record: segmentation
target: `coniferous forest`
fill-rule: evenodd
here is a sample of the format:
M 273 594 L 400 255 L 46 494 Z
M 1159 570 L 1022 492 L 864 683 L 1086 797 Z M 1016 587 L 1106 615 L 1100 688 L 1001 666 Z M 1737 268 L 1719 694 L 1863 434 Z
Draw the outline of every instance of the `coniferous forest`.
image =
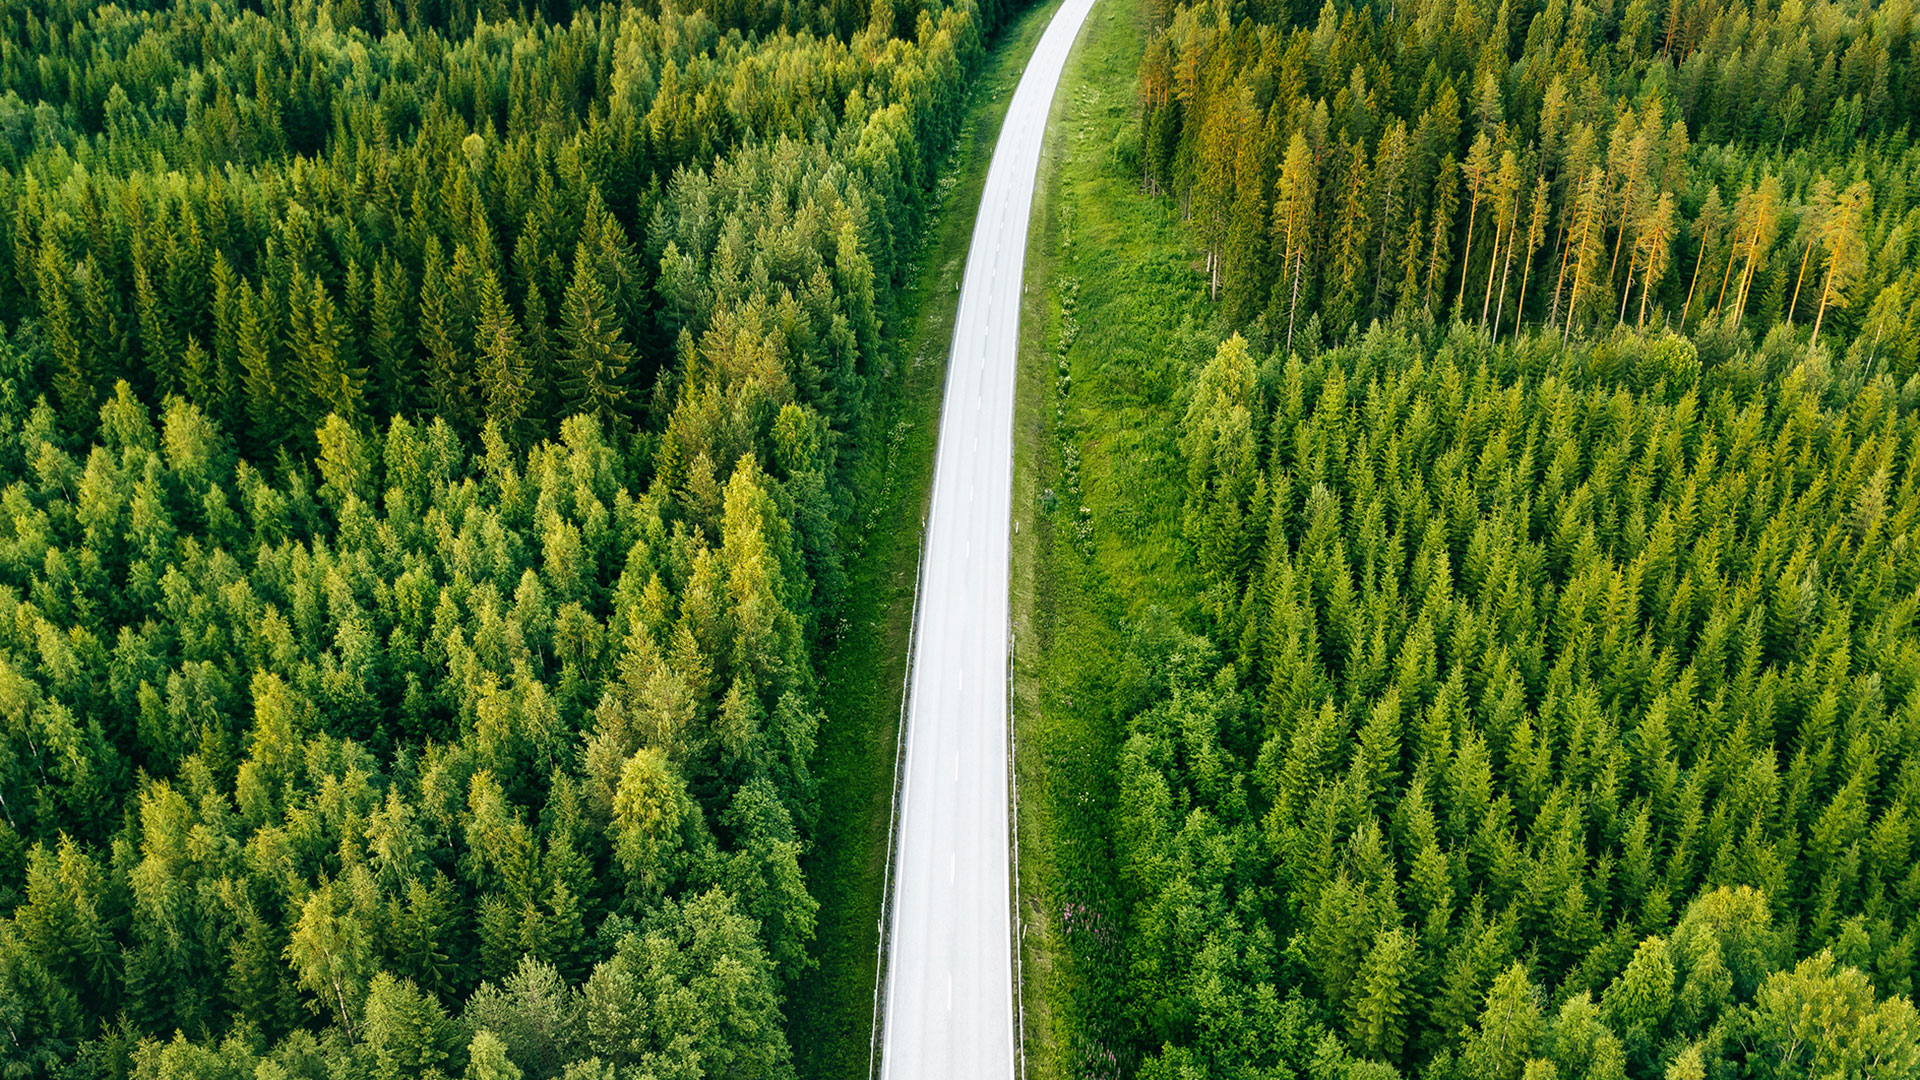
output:
M 837 621 L 852 481 L 875 391 L 900 374 L 888 327 L 1001 2 L 629 4 L 176 0 L 106 5 L 0 1 L 0 837 L 0 1077 L 652 1079 L 792 1076 L 784 1003 L 812 957 L 816 904 L 799 867 L 818 813 L 814 749 L 824 710 L 813 664 Z
M 390 0 L 0 0 L 0 1077 L 629 1080 L 794 1076 L 789 1004 L 815 957 L 816 894 L 800 868 L 820 816 L 821 653 L 842 629 L 857 464 L 876 442 L 873 408 L 902 374 L 895 325 L 972 82 L 1011 0 L 629 3 Z M 1094 983 L 1125 1074 L 1155 1080 L 1920 1078 L 1920 85 L 1920 12 L 1910 0 L 1144 0 L 1147 36 L 1112 165 L 1182 222 L 1214 328 L 1174 394 L 1177 542 L 1197 585 L 1191 611 L 1135 627 L 1111 802 L 1112 929 Z
M 1128 651 L 1111 825 L 1112 931 L 1095 971 L 1124 1074 L 1160 1080 L 1259 1077 L 1569 1080 L 1920 1076 L 1920 367 L 1920 21 L 1910 3 L 1687 0 L 1417 0 L 1400 3 L 1204 1 L 1147 7 L 1133 114 L 1110 165 L 1179 218 L 1219 333 L 1194 357 L 1172 409 L 1183 502 L 1172 528 L 1200 586 L 1189 619 L 1142 619 Z

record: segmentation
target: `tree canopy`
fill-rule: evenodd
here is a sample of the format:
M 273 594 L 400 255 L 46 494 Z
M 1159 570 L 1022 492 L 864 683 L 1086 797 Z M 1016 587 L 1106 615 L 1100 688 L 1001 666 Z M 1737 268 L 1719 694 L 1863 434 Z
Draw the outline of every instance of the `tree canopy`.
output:
M 840 601 L 842 544 L 870 407 L 903 370 L 886 332 L 1001 3 L 652 5 L 337 2 L 266 5 L 0 3 L 0 625 L 0 1073 L 8 1076 L 613 1078 L 792 1075 L 784 1000 L 812 959 L 816 905 L 800 867 L 817 816 L 813 748 L 825 711 L 812 671 Z
M 1439 341 L 1380 329 L 1312 359 L 1275 352 L 1256 369 L 1237 335 L 1196 372 L 1181 437 L 1188 468 L 1184 533 L 1205 591 L 1191 630 L 1145 621 L 1124 669 L 1156 673 L 1118 756 L 1113 848 L 1127 972 L 1118 1002 L 1150 1076 L 1319 1075 L 1322 1036 L 1340 1055 L 1433 1076 L 1910 1076 L 1920 1069 L 1920 1025 L 1911 1006 L 1920 887 L 1910 850 L 1920 646 L 1914 608 L 1920 381 L 1838 376 L 1782 328 L 1758 351 L 1727 337 L 1634 336 L 1567 347 L 1551 332 L 1497 345 L 1463 325 Z
M 1261 320 L 1277 337 L 1314 317 L 1333 340 L 1380 318 L 1463 319 L 1502 339 L 1531 324 L 1573 333 L 1648 324 L 1688 331 L 1713 321 L 1765 331 L 1780 323 L 1857 340 L 1904 378 L 1920 369 L 1919 274 L 1920 152 L 1911 142 L 1920 99 L 1914 12 L 1910 3 L 1777 4 L 1684 0 L 1668 4 L 1543 0 L 1522 3 L 1304 4 L 1204 2 L 1148 5 L 1156 27 L 1138 69 L 1139 130 L 1121 146 L 1147 188 L 1175 199 L 1206 251 L 1209 288 L 1234 326 Z
M 1117 657 L 1111 895 L 1079 921 L 1115 928 L 1090 962 L 1094 1040 L 1141 1077 L 1699 1078 L 1920 1076 L 1920 1023 L 1912 1007 L 1920 894 L 1911 851 L 1916 742 L 1920 356 L 1917 26 L 1911 4 L 1420 0 L 1405 4 L 1204 1 L 1145 5 L 1134 124 L 1120 133 L 1112 159 L 1185 221 L 1217 330 L 1172 403 L 1185 496 L 1171 522 L 1196 592 L 1191 610 L 1138 612 L 1127 655 Z

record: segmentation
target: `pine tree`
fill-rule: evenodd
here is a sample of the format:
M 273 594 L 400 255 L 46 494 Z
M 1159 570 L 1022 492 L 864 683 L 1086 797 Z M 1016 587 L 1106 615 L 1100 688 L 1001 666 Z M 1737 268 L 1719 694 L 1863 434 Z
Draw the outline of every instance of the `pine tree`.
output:
M 222 898 L 230 918 L 237 924 L 225 985 L 227 999 L 231 1006 L 256 1024 L 271 1037 L 291 1029 L 299 1020 L 299 1001 L 282 949 L 286 930 L 268 923 L 239 881 L 222 890 Z
M 239 290 L 241 280 L 224 256 L 215 257 L 211 273 L 213 284 L 212 319 L 211 380 L 200 403 L 207 416 L 228 430 L 237 433 L 241 428 L 236 415 L 244 391 L 241 381 L 242 366 L 239 352 L 242 318 Z
M 89 366 L 103 378 L 111 374 L 128 375 L 124 336 L 118 311 L 119 299 L 104 268 L 96 257 L 91 253 L 78 264 L 78 280 L 79 300 L 86 328 L 83 347 L 91 352 Z
M 448 1061 L 456 1045 L 458 1026 L 447 1017 L 440 1003 L 423 994 L 413 985 L 383 970 L 373 977 L 367 992 L 360 1035 L 373 1060 L 372 1075 L 378 1080 L 396 1080 L 438 1074 L 441 1064 Z
M 1455 315 L 1462 318 L 1468 281 L 1472 271 L 1472 258 L 1477 214 L 1490 180 L 1496 168 L 1495 150 L 1484 129 L 1474 139 L 1460 170 L 1466 182 L 1469 206 L 1469 219 L 1463 251 L 1463 269 L 1460 290 L 1455 299 Z
M 1477 1032 L 1466 1048 L 1464 1062 L 1474 1075 L 1492 1080 L 1518 1080 L 1535 1048 L 1541 1026 L 1537 992 L 1522 966 L 1516 962 L 1496 978 L 1486 997 Z
M 542 424 L 559 416 L 561 411 L 557 404 L 559 375 L 554 356 L 555 347 L 551 331 L 546 295 L 535 281 L 526 286 L 522 300 L 521 338 L 530 395 L 527 413 L 534 422 Z
M 1536 179 L 1531 206 L 1519 293 L 1516 298 L 1514 328 L 1516 335 L 1523 318 L 1531 270 L 1535 256 L 1545 240 L 1547 223 L 1550 212 L 1550 187 L 1545 177 Z M 1497 312 L 1495 327 L 1497 336 L 1501 320 Z M 1504 308 L 1505 291 L 1503 286 L 1501 307 Z
M 1676 203 L 1673 193 L 1663 191 L 1649 209 L 1636 229 L 1636 246 L 1635 257 L 1641 272 L 1641 301 L 1636 325 L 1644 327 L 1648 302 L 1652 292 L 1665 278 L 1671 257 L 1671 247 L 1676 230 Z M 1632 284 L 1632 269 L 1630 264 L 1628 286 Z M 1627 297 L 1629 293 L 1623 295 L 1623 312 Z
M 217 398 L 218 375 L 213 357 L 206 351 L 197 338 L 189 337 L 186 341 L 179 366 L 182 389 L 188 400 L 209 403 L 210 411 Z
M 673 880 L 679 871 L 681 835 L 687 817 L 698 812 L 686 795 L 684 784 L 657 749 L 641 749 L 630 758 L 622 770 L 612 806 L 614 856 L 627 877 L 627 896 L 637 906 L 653 902 Z
M 1274 234 L 1280 241 L 1283 269 L 1280 285 L 1287 298 L 1288 327 L 1285 349 L 1290 352 L 1304 278 L 1312 250 L 1311 230 L 1315 208 L 1315 164 L 1304 135 L 1297 129 L 1292 136 L 1280 170 L 1274 208 Z
M 1242 100 L 1245 95 L 1229 91 L 1233 102 L 1217 104 L 1201 114 L 1198 135 L 1198 168 L 1191 201 L 1191 210 L 1206 245 L 1209 297 L 1218 300 L 1221 281 L 1221 259 L 1231 222 L 1235 190 L 1234 178 L 1236 153 L 1251 106 L 1250 100 Z
M 1871 210 L 1872 190 L 1864 180 L 1851 185 L 1841 197 L 1823 230 L 1823 245 L 1826 251 L 1825 267 L 1826 272 L 1810 343 L 1817 344 L 1825 312 L 1829 306 L 1846 306 L 1846 291 L 1863 268 L 1866 262 L 1864 232 L 1866 216 Z
M 1380 240 L 1375 256 L 1376 276 L 1369 307 L 1377 318 L 1393 298 L 1387 290 L 1397 283 L 1389 280 L 1390 267 L 1397 269 L 1392 246 L 1400 237 L 1407 200 L 1406 191 L 1410 161 L 1410 149 L 1405 121 L 1396 121 L 1382 137 L 1376 150 L 1374 185 L 1380 193 L 1376 219 Z M 1417 226 L 1412 232 L 1419 233 Z
M 175 392 L 178 388 L 175 367 L 178 351 L 173 325 L 161 301 L 145 262 L 145 251 L 136 250 L 134 272 L 135 295 L 141 348 L 148 374 L 152 378 L 156 391 L 162 395 Z
M 1598 291 L 1600 271 L 1598 264 L 1605 251 L 1603 236 L 1605 207 L 1605 176 L 1596 164 L 1579 190 L 1573 218 L 1568 231 L 1566 252 L 1563 257 L 1562 274 L 1566 271 L 1570 262 L 1572 271 L 1563 326 L 1563 343 L 1570 338 L 1572 323 L 1582 304 Z
M 1608 158 L 1608 182 L 1611 190 L 1617 192 L 1608 208 L 1608 215 L 1617 226 L 1607 277 L 1608 282 L 1613 281 L 1618 269 L 1618 258 L 1628 235 L 1641 218 L 1648 193 L 1654 182 L 1655 147 L 1661 121 L 1660 102 L 1657 96 L 1647 104 L 1645 115 L 1636 119 L 1631 107 L 1623 113 L 1609 141 Z
M 1731 312 L 1735 326 L 1742 322 L 1754 278 L 1773 242 L 1778 226 L 1781 209 L 1781 183 L 1776 175 L 1769 173 L 1763 179 L 1759 187 L 1743 200 L 1742 227 L 1743 240 L 1737 246 L 1738 257 L 1744 262 Z
M 419 340 L 426 357 L 426 379 L 429 402 L 439 415 L 458 425 L 471 425 L 477 417 L 473 405 L 473 364 L 467 349 L 474 338 L 473 322 L 460 303 L 446 274 L 443 253 L 437 243 L 428 245 L 420 292 Z
M 315 994 L 319 1009 L 331 1012 L 350 1041 L 357 1036 L 361 1006 L 374 965 L 370 942 L 361 920 L 345 901 L 342 888 L 335 882 L 325 882 L 299 904 L 299 914 L 286 949 L 286 957 L 296 973 L 300 987 Z
M 1250 319 L 1258 303 L 1260 287 L 1266 284 L 1268 244 L 1266 193 L 1273 173 L 1271 134 L 1260 129 L 1249 112 L 1235 152 L 1232 196 L 1222 254 L 1224 265 L 1222 272 L 1223 306 L 1235 322 Z
M 1426 228 L 1423 209 L 1416 208 L 1408 227 L 1399 258 L 1401 278 L 1397 311 L 1403 316 L 1411 310 L 1413 305 L 1421 302 L 1421 273 L 1424 267 L 1423 253 Z
M 1495 270 L 1502 272 L 1502 295 L 1504 300 L 1504 277 L 1511 264 L 1512 247 L 1520 213 L 1520 192 L 1522 179 L 1518 159 L 1512 151 L 1505 151 L 1492 183 L 1490 207 L 1494 215 L 1495 232 L 1491 259 L 1486 273 L 1480 324 L 1484 327 L 1492 304 Z M 1507 255 L 1502 259 L 1503 245 Z
M 1785 321 L 1791 326 L 1797 314 L 1801 290 L 1806 278 L 1806 272 L 1827 220 L 1834 209 L 1836 193 L 1830 181 L 1823 176 L 1816 179 L 1812 196 L 1802 210 L 1800 217 L 1801 244 L 1803 252 L 1795 278 L 1793 293 L 1785 311 Z
M 1258 450 L 1253 424 L 1254 368 L 1244 339 L 1237 335 L 1222 343 L 1202 373 L 1182 424 L 1182 446 L 1188 465 L 1186 509 L 1183 528 L 1210 585 L 1208 607 L 1223 621 L 1242 593 L 1253 531 L 1261 520 L 1252 504 L 1258 479 Z
M 1630 1057 L 1644 1061 L 1654 1055 L 1660 1031 L 1672 1007 L 1676 973 L 1666 941 L 1658 937 L 1650 937 L 1641 942 L 1622 974 L 1608 987 L 1601 1001 L 1602 1013 L 1610 1030 L 1620 1037 Z
M 352 422 L 363 410 L 362 388 L 363 372 L 349 361 L 342 323 L 335 304 L 319 279 L 295 272 L 287 296 L 286 349 L 300 389 L 299 398 L 307 404 L 303 422 L 309 426 L 330 412 Z
M 1692 224 L 1691 231 L 1696 241 L 1696 258 L 1679 327 L 1683 332 L 1687 326 L 1699 279 L 1701 269 L 1708 263 L 1710 254 L 1727 224 L 1726 214 L 1718 185 L 1710 188 L 1700 211 Z
M 489 1030 L 481 1029 L 474 1034 L 468 1046 L 467 1057 L 468 1062 L 464 1076 L 465 1080 L 522 1080 L 523 1072 L 508 1055 L 506 1046 L 496 1034 Z

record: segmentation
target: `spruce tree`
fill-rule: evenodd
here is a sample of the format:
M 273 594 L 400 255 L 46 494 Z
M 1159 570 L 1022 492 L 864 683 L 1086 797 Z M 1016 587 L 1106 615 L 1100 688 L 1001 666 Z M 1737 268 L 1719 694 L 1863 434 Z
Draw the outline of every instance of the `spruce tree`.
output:
M 512 446 L 521 444 L 527 438 L 533 394 L 526 355 L 521 345 L 518 324 L 508 307 L 499 277 L 489 269 L 482 277 L 479 293 L 479 310 L 474 332 L 474 348 L 478 356 L 479 379 L 485 402 L 485 417 L 490 424 L 496 425 Z
M 78 336 L 72 307 L 68 266 L 56 245 L 48 244 L 42 247 L 36 270 L 35 282 L 41 313 L 41 327 L 56 365 L 51 381 L 55 399 L 70 424 L 82 428 L 91 416 L 97 399 L 97 379 L 90 359 L 83 350 Z
M 380 414 L 390 416 L 403 414 L 418 398 L 419 390 L 413 349 L 414 326 L 408 301 L 410 290 L 405 270 L 397 260 L 389 258 L 378 264 L 374 270 L 367 342 L 370 365 L 369 391 L 370 403 Z
M 235 291 L 233 302 L 236 311 L 235 346 L 242 373 L 242 384 L 250 444 L 264 452 L 270 452 L 289 437 L 292 418 L 283 371 L 278 368 L 272 325 L 265 301 L 257 296 L 248 282 L 242 280 Z
M 624 426 L 627 406 L 625 382 L 632 355 L 620 335 L 611 304 L 585 260 L 578 260 L 562 304 L 560 334 L 564 347 L 560 354 L 559 385 L 564 411 L 569 415 L 587 414 L 597 417 L 608 432 Z

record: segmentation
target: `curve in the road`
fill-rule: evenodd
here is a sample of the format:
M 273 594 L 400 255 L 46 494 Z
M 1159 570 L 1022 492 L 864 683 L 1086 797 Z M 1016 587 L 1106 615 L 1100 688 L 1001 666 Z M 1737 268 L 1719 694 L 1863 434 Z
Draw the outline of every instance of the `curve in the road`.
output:
M 901 770 L 879 1044 L 881 1075 L 888 1080 L 993 1080 L 1016 1075 L 1014 899 L 1010 874 L 1009 739 L 1006 686 L 1009 669 L 1008 593 L 1012 428 L 1024 260 L 1036 176 L 1048 115 L 1067 55 L 1094 0 L 1065 0 L 1037 45 L 1007 110 L 984 187 L 964 275 L 949 362 L 920 582 Z

